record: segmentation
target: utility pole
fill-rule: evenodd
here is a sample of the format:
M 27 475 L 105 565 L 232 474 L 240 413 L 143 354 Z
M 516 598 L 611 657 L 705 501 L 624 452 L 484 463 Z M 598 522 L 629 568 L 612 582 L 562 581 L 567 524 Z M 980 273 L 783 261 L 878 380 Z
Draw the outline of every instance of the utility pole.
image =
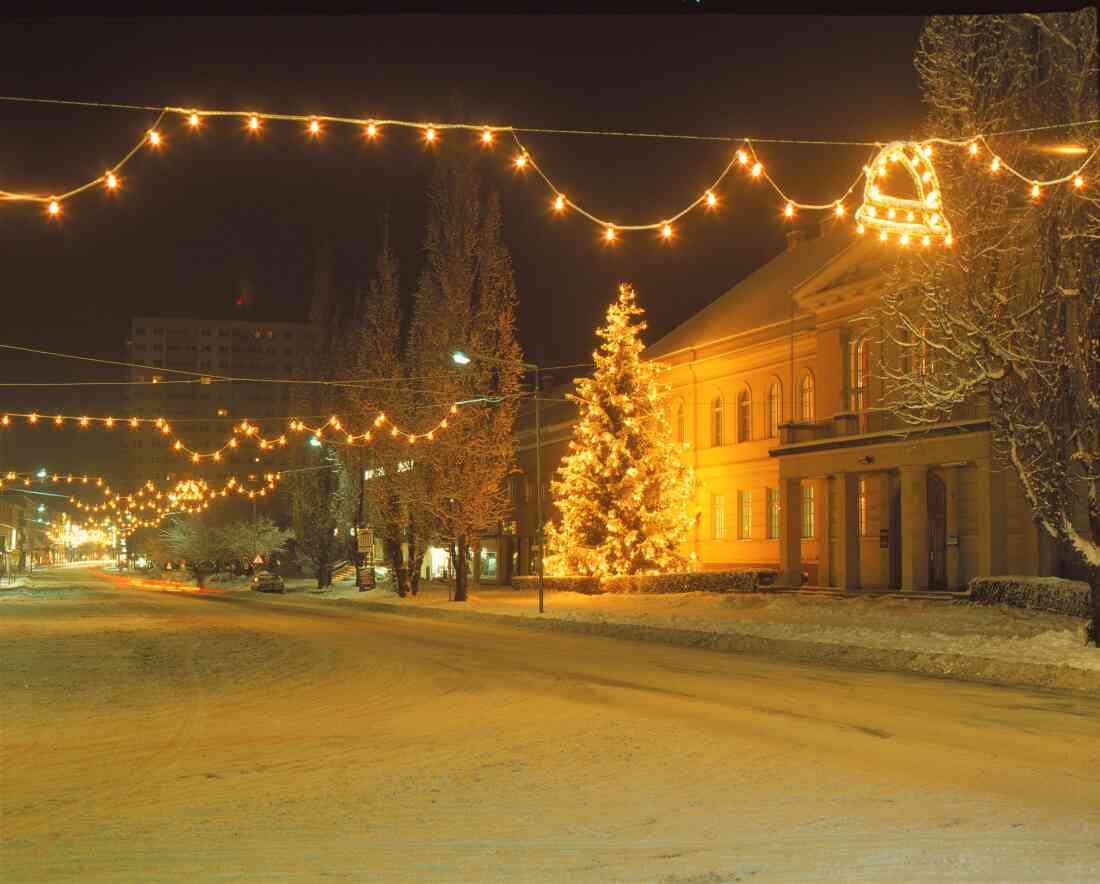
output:
M 540 371 L 537 364 L 534 368 L 535 374 L 535 391 L 534 396 L 535 404 L 536 442 L 536 508 L 538 551 L 538 572 L 539 612 L 544 613 L 544 554 L 542 498 L 541 447 L 541 421 L 540 400 L 541 386 Z

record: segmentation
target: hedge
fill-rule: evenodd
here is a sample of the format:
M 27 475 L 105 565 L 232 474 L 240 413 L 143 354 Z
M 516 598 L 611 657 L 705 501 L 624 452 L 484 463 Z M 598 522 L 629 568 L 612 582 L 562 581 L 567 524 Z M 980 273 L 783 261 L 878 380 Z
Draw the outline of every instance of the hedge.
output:
M 759 588 L 760 582 L 757 571 L 715 571 L 711 572 L 687 572 L 652 575 L 635 575 L 600 578 L 583 576 L 545 577 L 544 588 L 553 591 L 569 591 L 587 594 L 599 594 L 713 592 L 753 592 Z M 515 589 L 531 589 L 537 587 L 539 578 L 530 576 L 517 576 L 511 581 Z
M 1014 607 L 1040 610 L 1077 617 L 1087 618 L 1091 616 L 1089 584 L 1083 582 L 1052 577 L 1004 576 L 973 578 L 969 584 L 970 600 L 985 604 L 1004 604 Z

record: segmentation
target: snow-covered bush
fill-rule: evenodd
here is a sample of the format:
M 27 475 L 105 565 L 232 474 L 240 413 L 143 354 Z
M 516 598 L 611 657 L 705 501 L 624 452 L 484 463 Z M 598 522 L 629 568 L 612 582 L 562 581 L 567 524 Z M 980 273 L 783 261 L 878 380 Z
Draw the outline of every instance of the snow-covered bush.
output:
M 647 575 L 629 575 L 600 578 L 589 576 L 565 576 L 545 577 L 544 589 L 555 591 L 569 591 L 587 594 L 605 594 L 649 593 L 660 594 L 694 592 L 756 592 L 760 586 L 757 571 L 724 571 L 702 572 L 697 571 Z M 539 578 L 532 576 L 517 576 L 511 580 L 515 589 L 532 589 L 537 587 Z
M 1088 583 L 1052 577 L 1004 576 L 1000 577 L 980 577 L 972 579 L 969 584 L 970 597 L 972 601 L 987 604 L 1005 604 L 1013 607 L 1033 609 L 1085 618 L 1090 616 L 1090 589 Z

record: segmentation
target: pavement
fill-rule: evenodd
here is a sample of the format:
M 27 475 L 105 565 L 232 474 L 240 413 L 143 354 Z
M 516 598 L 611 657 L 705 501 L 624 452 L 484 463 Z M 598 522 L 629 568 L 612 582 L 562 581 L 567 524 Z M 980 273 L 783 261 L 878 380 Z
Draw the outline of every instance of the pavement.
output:
M 89 571 L 43 577 L 36 596 L 0 597 L 0 689 L 5 711 L 0 736 L 0 876 L 6 881 L 401 881 L 652 882 L 696 884 L 736 881 L 1094 881 L 1100 864 L 1100 776 L 1095 743 L 1100 701 L 1075 693 L 994 686 L 552 631 L 535 633 L 497 623 L 394 616 L 313 595 L 189 592 L 109 582 Z

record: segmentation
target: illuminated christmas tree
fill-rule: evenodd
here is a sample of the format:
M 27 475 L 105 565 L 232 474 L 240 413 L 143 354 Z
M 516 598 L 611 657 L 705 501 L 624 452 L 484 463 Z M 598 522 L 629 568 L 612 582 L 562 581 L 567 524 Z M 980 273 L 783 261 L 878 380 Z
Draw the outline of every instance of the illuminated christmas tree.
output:
M 662 369 L 658 364 L 640 360 L 643 344 L 639 336 L 646 327 L 632 288 L 622 284 L 618 301 L 609 307 L 606 325 L 596 332 L 603 342 L 594 354 L 594 376 L 576 380 L 576 392 L 568 397 L 579 404 L 579 417 L 570 446 L 551 488 L 562 516 L 560 525 L 547 525 L 548 569 L 555 574 L 620 575 L 669 572 L 686 569 L 687 559 L 678 552 L 694 521 L 690 508 L 695 484 L 690 470 L 680 460 L 680 446 L 673 441 L 667 413 L 669 387 L 658 379 Z

